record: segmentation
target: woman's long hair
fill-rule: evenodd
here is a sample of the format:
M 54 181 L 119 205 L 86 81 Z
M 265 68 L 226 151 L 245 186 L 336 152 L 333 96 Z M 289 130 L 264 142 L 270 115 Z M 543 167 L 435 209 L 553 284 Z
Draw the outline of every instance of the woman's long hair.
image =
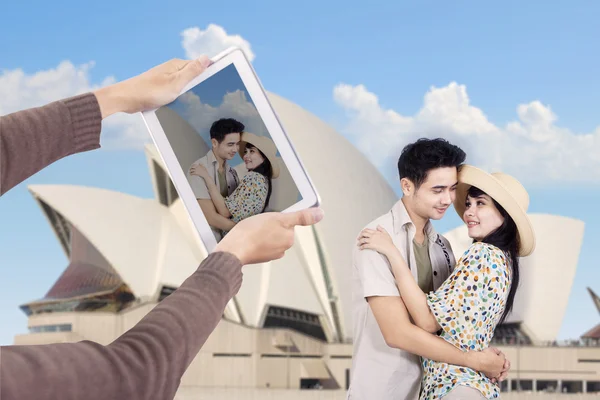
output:
M 266 200 L 263 208 L 261 212 L 264 212 L 269 203 L 272 191 L 272 175 L 273 173 L 272 166 L 269 160 L 260 149 L 253 145 L 249 143 L 246 144 L 246 149 L 256 149 L 261 155 L 264 161 L 257 167 L 251 170 L 254 172 L 256 172 L 262 175 L 267 179 L 268 183 L 268 192 Z
M 504 218 L 503 224 L 498 228 L 487 235 L 482 241 L 497 247 L 503 251 L 508 260 L 512 273 L 512 281 L 509 292 L 504 311 L 498 325 L 504 322 L 508 314 L 512 309 L 516 292 L 519 284 L 519 269 L 518 250 L 520 246 L 518 231 L 514 221 L 501 205 L 492 199 L 496 208 Z M 483 195 L 488 195 L 478 188 L 471 186 L 468 191 L 467 195 L 474 198 Z

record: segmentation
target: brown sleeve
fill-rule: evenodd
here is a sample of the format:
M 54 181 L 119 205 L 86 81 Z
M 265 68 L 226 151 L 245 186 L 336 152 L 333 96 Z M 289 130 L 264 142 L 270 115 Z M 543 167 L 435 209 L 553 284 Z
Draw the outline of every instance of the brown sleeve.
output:
M 101 113 L 99 105 L 94 93 L 88 93 L 52 103 L 45 106 L 21 111 L 0 117 L 0 196 L 21 182 L 52 163 L 68 155 L 98 148 L 101 128 Z
M 0 399 L 7 400 L 84 399 L 88 400 L 125 399 L 129 400 L 146 399 L 173 399 L 183 374 L 220 320 L 227 303 L 238 291 L 242 280 L 241 265 L 238 259 L 230 253 L 219 252 L 211 254 L 189 278 L 173 293 L 160 303 L 139 323 L 108 346 L 103 346 L 89 341 L 74 343 L 31 346 L 9 346 L 0 348 Z

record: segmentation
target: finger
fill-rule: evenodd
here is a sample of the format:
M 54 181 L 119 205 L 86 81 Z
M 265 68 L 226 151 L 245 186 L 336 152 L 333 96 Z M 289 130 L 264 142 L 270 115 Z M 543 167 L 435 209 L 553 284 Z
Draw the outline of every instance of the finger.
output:
M 500 382 L 504 381 L 507 377 L 508 376 L 508 372 L 506 370 L 504 373 L 503 371 L 498 379 L 499 383 Z
M 206 55 L 203 55 L 198 58 L 194 60 L 189 61 L 179 69 L 178 73 L 180 77 L 181 84 L 185 85 L 186 84 L 199 75 L 210 65 L 211 61 Z
M 324 218 L 324 211 L 320 208 L 310 208 L 308 209 L 302 210 L 292 213 L 282 214 L 283 224 L 285 227 L 304 226 L 309 226 L 317 223 Z

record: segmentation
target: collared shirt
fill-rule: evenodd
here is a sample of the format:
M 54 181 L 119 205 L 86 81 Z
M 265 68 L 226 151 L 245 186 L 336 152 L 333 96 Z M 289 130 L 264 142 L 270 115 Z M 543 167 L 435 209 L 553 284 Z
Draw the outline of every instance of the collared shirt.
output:
M 413 400 L 418 398 L 422 373 L 419 356 L 387 346 L 381 331 L 366 299 L 372 296 L 400 296 L 389 262 L 386 257 L 373 250 L 361 250 L 354 246 L 353 253 L 353 343 L 354 351 L 350 386 L 347 398 L 353 400 L 371 399 L 386 400 L 404 399 Z M 367 228 L 375 229 L 380 224 L 390 235 L 394 243 L 408 264 L 415 279 L 418 283 L 418 270 L 415 259 L 413 241 L 416 230 L 402 201 L 400 199 L 390 211 L 369 224 Z M 455 261 L 449 242 L 435 231 L 431 223 L 427 223 L 425 230 L 428 240 L 434 288 L 438 288 L 454 269 Z
M 211 148 L 205 156 L 195 161 L 192 165 L 202 164 L 207 170 L 210 177 L 217 187 L 220 193 L 222 192 L 220 182 L 218 178 L 218 169 L 219 167 L 217 158 Z M 186 172 L 186 176 L 196 199 L 211 199 L 208 189 L 204 180 L 202 177 L 195 175 L 191 175 L 188 168 Z M 239 184 L 239 180 L 237 172 L 225 160 L 224 169 L 226 175 L 227 189 L 227 194 L 231 195 Z M 222 237 L 222 231 L 219 229 L 211 227 L 218 242 Z

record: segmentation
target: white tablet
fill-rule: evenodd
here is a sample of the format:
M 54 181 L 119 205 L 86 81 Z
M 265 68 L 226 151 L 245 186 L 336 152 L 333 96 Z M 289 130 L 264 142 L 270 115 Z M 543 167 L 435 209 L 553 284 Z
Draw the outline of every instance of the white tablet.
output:
M 241 49 L 230 48 L 212 59 L 213 63 L 203 73 L 184 88 L 176 100 L 160 108 L 142 113 L 143 118 L 180 198 L 209 253 L 236 223 L 253 215 L 268 211 L 289 212 L 320 205 L 319 196 L 305 168 L 276 115 L 254 70 Z

